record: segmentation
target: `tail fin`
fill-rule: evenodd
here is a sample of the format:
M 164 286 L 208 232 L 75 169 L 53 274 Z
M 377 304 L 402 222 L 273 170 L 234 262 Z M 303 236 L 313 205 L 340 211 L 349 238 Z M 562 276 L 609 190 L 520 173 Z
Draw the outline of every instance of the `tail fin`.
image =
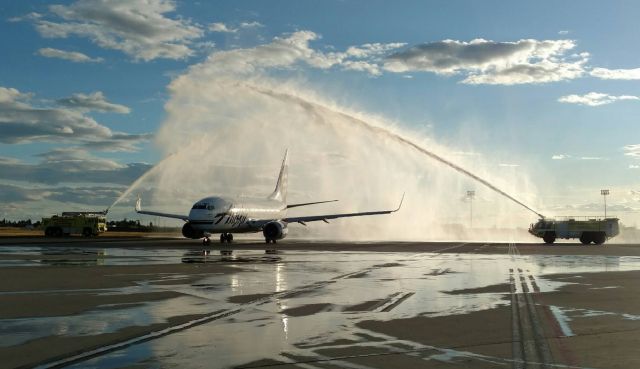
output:
M 287 192 L 288 172 L 288 148 L 285 153 L 275 190 L 269 197 L 269 199 L 277 200 L 286 203 Z

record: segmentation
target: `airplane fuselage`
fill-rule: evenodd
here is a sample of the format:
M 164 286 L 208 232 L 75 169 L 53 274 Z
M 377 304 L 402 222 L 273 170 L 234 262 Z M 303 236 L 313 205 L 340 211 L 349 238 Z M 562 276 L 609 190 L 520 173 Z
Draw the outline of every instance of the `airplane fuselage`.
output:
M 269 199 L 251 198 L 239 198 L 207 197 L 195 203 L 189 213 L 187 222 L 195 230 L 212 234 L 219 233 L 237 233 L 260 232 L 265 222 L 278 220 L 284 218 L 286 214 L 286 205 L 281 201 Z

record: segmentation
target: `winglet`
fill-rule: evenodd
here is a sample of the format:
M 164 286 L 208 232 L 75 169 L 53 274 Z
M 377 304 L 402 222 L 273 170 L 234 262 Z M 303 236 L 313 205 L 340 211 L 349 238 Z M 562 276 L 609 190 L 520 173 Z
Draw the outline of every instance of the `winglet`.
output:
M 404 192 L 401 198 L 401 200 L 397 209 L 393 210 L 393 212 L 398 212 L 396 211 L 400 210 L 401 207 L 404 199 L 405 194 Z
M 140 212 L 141 210 L 141 197 L 139 194 L 135 205 L 135 210 L 136 212 Z

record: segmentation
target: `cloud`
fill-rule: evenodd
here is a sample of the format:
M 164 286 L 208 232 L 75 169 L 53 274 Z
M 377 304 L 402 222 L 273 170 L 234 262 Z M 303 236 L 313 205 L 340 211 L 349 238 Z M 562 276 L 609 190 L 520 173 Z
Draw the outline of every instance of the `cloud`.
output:
M 360 60 L 356 61 L 347 60 L 341 63 L 344 70 L 348 70 L 364 72 L 374 76 L 378 76 L 382 74 L 381 70 L 377 64 L 371 63 L 364 61 Z
M 268 69 L 282 69 L 291 68 L 297 64 L 304 64 L 313 68 L 324 69 L 335 67 L 340 67 L 344 70 L 362 71 L 374 75 L 380 75 L 380 69 L 376 61 L 376 56 L 386 51 L 404 45 L 399 43 L 385 44 L 367 44 L 359 46 L 353 46 L 342 52 L 324 52 L 311 47 L 310 42 L 320 39 L 319 35 L 311 31 L 302 30 L 282 37 L 275 37 L 271 42 L 250 48 L 225 50 L 216 52 L 210 55 L 206 63 L 195 67 L 201 69 L 206 68 L 211 73 L 249 74 Z
M 386 44 L 378 43 L 369 43 L 358 46 L 352 46 L 347 49 L 346 54 L 353 57 L 358 58 L 367 58 L 373 56 L 381 55 L 398 48 L 406 46 L 406 43 L 390 43 Z
M 636 80 L 640 79 L 640 68 L 630 69 L 617 69 L 597 68 L 593 68 L 590 73 L 590 75 L 598 78 L 605 79 L 628 80 Z
M 84 111 L 95 111 L 109 113 L 130 114 L 130 108 L 123 105 L 111 103 L 107 101 L 104 95 L 101 91 L 98 91 L 90 94 L 76 93 L 69 97 L 57 100 L 57 104 L 67 107 Z
M 51 194 L 51 192 L 38 189 L 29 189 L 18 186 L 7 184 L 0 184 L 0 202 L 4 203 L 11 202 L 37 201 L 41 200 L 45 198 Z
M 640 169 L 640 165 L 632 164 L 631 164 L 627 167 L 630 169 Z
M 631 145 L 627 145 L 623 147 L 626 156 L 632 156 L 630 157 L 640 158 L 640 144 L 635 144 Z
M 500 167 L 518 167 L 521 165 L 517 164 L 503 163 L 498 164 L 499 166 Z
M 422 44 L 393 54 L 387 57 L 384 66 L 387 71 L 401 73 L 418 71 L 435 73 L 441 75 L 464 75 L 463 84 L 494 84 L 507 85 L 533 83 L 544 83 L 578 78 L 584 74 L 584 65 L 588 59 L 588 53 L 567 55 L 568 51 L 575 47 L 575 42 L 571 40 L 545 40 L 525 39 L 514 42 L 498 42 L 481 39 L 476 39 L 469 42 L 453 40 L 446 40 Z
M 579 157 L 580 160 L 604 160 L 604 158 L 600 157 L 590 157 L 582 156 L 584 157 Z
M 46 188 L 45 190 L 49 193 L 46 199 L 65 203 L 72 203 L 87 204 L 93 207 L 97 206 L 106 207 L 112 204 L 117 199 L 124 189 L 123 187 L 92 186 L 90 187 L 64 187 Z M 102 210 L 100 209 L 94 209 L 95 210 Z
M 132 163 L 124 165 L 111 160 L 97 157 L 90 154 L 86 150 L 79 148 L 60 148 L 38 155 L 40 161 L 35 164 L 29 164 L 16 160 L 10 160 L 0 161 L 0 180 L 16 181 L 54 185 L 61 183 L 91 183 L 129 185 L 153 166 L 142 163 Z
M 564 103 L 576 104 L 590 106 L 599 106 L 609 104 L 617 101 L 626 100 L 640 100 L 640 97 L 636 96 L 624 95 L 616 96 L 603 93 L 591 92 L 584 95 L 578 95 L 574 94 L 560 97 L 557 101 Z
M 567 159 L 571 157 L 570 155 L 562 154 L 556 154 L 551 157 L 554 160 L 562 160 Z
M 26 94 L 12 88 L 0 87 L 0 143 L 16 144 L 38 141 L 61 142 L 75 142 L 106 151 L 130 151 L 135 150 L 137 144 L 150 138 L 151 134 L 129 134 L 122 132 L 114 132 L 106 126 L 100 124 L 80 110 L 67 108 L 53 107 L 38 107 L 30 104 L 31 94 Z M 83 109 L 87 109 L 86 105 Z
M 180 59 L 191 56 L 195 52 L 189 47 L 192 41 L 203 36 L 202 28 L 182 18 L 170 18 L 164 15 L 175 11 L 175 2 L 168 0 L 140 0 L 120 1 L 98 0 L 79 0 L 69 5 L 49 5 L 50 14 L 48 18 L 41 17 L 33 20 L 39 33 L 45 38 L 66 38 L 71 36 L 86 37 L 102 48 L 121 51 L 137 60 L 147 61 L 159 58 Z
M 241 22 L 240 24 L 240 28 L 245 29 L 253 28 L 257 28 L 264 27 L 264 25 L 259 22 L 255 21 L 251 21 L 253 22 Z
M 35 201 L 41 202 L 46 200 L 62 202 L 66 204 L 72 203 L 81 204 L 87 204 L 93 207 L 97 206 L 106 207 L 112 204 L 115 199 L 123 192 L 123 186 L 116 186 L 112 187 L 104 186 L 92 186 L 70 187 L 66 186 L 56 187 L 30 187 L 18 186 L 10 184 L 0 184 L 0 202 L 5 203 L 21 203 Z
M 30 21 L 37 20 L 41 18 L 42 18 L 42 14 L 36 12 L 32 12 L 23 16 L 19 16 L 10 18 L 6 21 L 11 22 L 19 22 L 27 20 L 32 20 Z
M 561 35 L 566 35 L 570 33 L 570 31 L 566 30 L 562 30 L 558 31 L 558 34 Z
M 38 50 L 38 54 L 45 57 L 51 58 L 55 58 L 77 62 L 81 63 L 90 62 L 94 62 L 98 63 L 103 61 L 103 58 L 92 58 L 82 53 L 78 52 L 67 51 L 51 48 L 42 48 Z
M 236 33 L 242 29 L 252 29 L 257 28 L 264 27 L 264 25 L 256 21 L 250 22 L 241 22 L 237 28 L 233 28 L 229 26 L 224 23 L 220 22 L 211 23 L 208 27 L 209 31 L 223 33 Z
M 211 23 L 208 27 L 210 31 L 214 32 L 227 33 L 234 33 L 238 31 L 237 29 L 227 27 L 227 25 L 221 22 L 217 22 L 215 23 Z

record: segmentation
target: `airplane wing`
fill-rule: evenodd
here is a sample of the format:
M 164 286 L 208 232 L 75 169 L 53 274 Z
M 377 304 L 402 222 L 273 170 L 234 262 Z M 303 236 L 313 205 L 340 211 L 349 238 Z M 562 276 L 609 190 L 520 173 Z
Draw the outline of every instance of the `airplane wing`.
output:
M 171 218 L 180 219 L 185 221 L 189 220 L 187 215 L 182 215 L 166 213 L 157 212 L 149 211 L 143 211 L 141 208 L 141 199 L 142 198 L 138 197 L 135 207 L 135 211 L 140 214 L 144 214 L 148 215 L 164 217 Z
M 397 211 L 401 208 L 404 197 L 404 193 L 399 205 L 396 209 L 392 210 L 388 210 L 365 212 L 352 213 L 332 214 L 312 216 L 292 217 L 283 218 L 282 221 L 289 223 L 299 223 L 305 225 L 306 222 L 319 221 L 323 221 L 327 223 L 329 219 L 334 219 L 348 217 L 365 216 L 374 215 L 389 214 Z
M 333 202 L 337 202 L 339 200 L 329 200 L 325 201 L 311 202 L 305 203 L 290 204 L 286 207 L 287 209 L 291 208 L 304 206 L 318 204 Z

